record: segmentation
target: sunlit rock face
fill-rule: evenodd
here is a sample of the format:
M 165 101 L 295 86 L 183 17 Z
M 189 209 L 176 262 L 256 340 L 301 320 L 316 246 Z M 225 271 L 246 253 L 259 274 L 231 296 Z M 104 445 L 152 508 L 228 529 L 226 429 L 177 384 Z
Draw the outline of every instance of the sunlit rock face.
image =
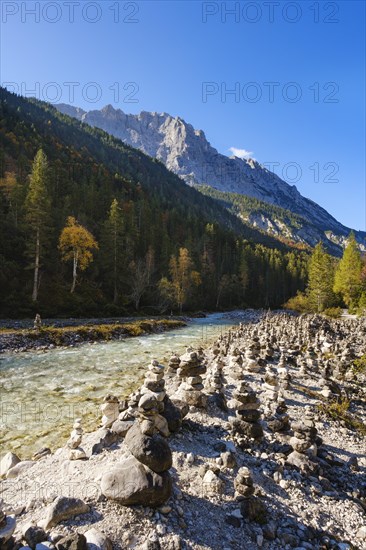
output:
M 220 191 L 246 195 L 290 211 L 302 217 L 295 223 L 285 222 L 273 212 L 252 213 L 245 217 L 246 222 L 273 235 L 283 237 L 313 246 L 321 239 L 326 243 L 330 251 L 339 254 L 351 230 L 344 226 L 331 216 L 327 211 L 311 200 L 303 197 L 294 185 L 289 185 L 269 169 L 251 158 L 229 157 L 220 153 L 210 144 L 202 130 L 198 130 L 181 118 L 164 113 L 149 112 L 143 111 L 136 115 L 127 114 L 109 105 L 100 110 L 87 111 L 68 105 L 60 104 L 55 106 L 63 113 L 76 118 L 92 126 L 100 128 L 150 156 L 158 159 L 190 185 L 208 185 Z M 365 232 L 355 232 L 357 240 L 363 247 Z

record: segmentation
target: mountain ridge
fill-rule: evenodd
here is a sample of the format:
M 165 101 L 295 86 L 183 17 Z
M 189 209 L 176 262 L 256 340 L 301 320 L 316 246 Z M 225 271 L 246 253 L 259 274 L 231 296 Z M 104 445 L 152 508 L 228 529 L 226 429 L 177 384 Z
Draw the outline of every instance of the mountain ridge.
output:
M 290 211 L 301 216 L 305 221 L 301 237 L 296 233 L 291 234 L 294 241 L 314 246 L 321 239 L 331 252 L 338 255 L 346 242 L 351 229 L 339 222 L 321 206 L 311 199 L 304 197 L 295 186 L 291 186 L 254 159 L 241 159 L 237 157 L 228 157 L 219 153 L 208 141 L 203 130 L 198 130 L 179 116 L 174 117 L 165 112 L 160 113 L 143 111 L 136 115 L 127 114 L 111 105 L 107 105 L 99 110 L 86 111 L 66 104 L 54 105 L 61 112 L 88 124 L 102 129 L 130 145 L 163 162 L 167 168 L 177 174 L 188 184 L 200 190 L 200 186 L 207 185 L 221 192 L 228 193 L 241 194 Z M 366 232 L 354 230 L 357 239 L 363 249 L 366 236 Z M 274 225 L 279 221 L 269 216 L 265 224 Z

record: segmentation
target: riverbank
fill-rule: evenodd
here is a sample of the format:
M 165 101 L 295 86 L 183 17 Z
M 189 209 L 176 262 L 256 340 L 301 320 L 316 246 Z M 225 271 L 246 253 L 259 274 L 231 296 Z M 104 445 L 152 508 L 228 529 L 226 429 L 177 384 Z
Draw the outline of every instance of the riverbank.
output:
M 38 526 L 38 535 L 49 541 L 46 547 L 58 549 L 59 539 L 70 537 L 75 547 L 82 548 L 81 533 L 91 543 L 90 528 L 111 540 L 96 548 L 151 550 L 242 550 L 289 550 L 293 548 L 309 550 L 360 550 L 365 548 L 366 486 L 366 462 L 364 426 L 366 421 L 366 374 L 363 361 L 354 364 L 354 360 L 363 356 L 365 345 L 365 325 L 361 320 L 328 321 L 316 316 L 300 318 L 279 315 L 225 333 L 204 350 L 200 360 L 206 367 L 203 383 L 208 403 L 201 408 L 189 406 L 181 423 L 166 439 L 172 452 L 171 476 L 173 489 L 166 503 L 158 508 L 150 506 L 148 499 L 140 505 L 124 506 L 104 495 L 101 480 L 111 471 L 125 462 L 130 453 L 127 440 L 112 427 L 83 435 L 80 445 L 87 457 L 81 460 L 70 460 L 70 449 L 66 446 L 49 455 L 38 455 L 35 459 L 15 468 L 0 484 L 6 512 L 17 517 L 16 540 L 22 540 L 30 522 Z M 182 380 L 168 369 L 165 373 L 165 389 L 174 404 L 176 390 Z M 60 496 L 67 512 L 56 519 L 55 504 Z M 120 417 L 127 414 L 127 404 L 120 400 Z M 139 392 L 134 392 L 129 401 L 129 405 L 139 400 Z M 255 403 L 260 404 L 259 415 L 255 414 Z M 252 423 L 256 425 L 256 440 L 251 437 L 254 433 Z M 75 507 L 75 497 L 84 501 Z M 242 415 L 243 403 L 250 405 Z M 131 483 L 130 491 L 135 491 L 135 483 Z M 53 521 L 52 528 L 47 527 L 51 517 Z M 141 456 L 140 447 L 133 452 Z M 135 423 L 139 423 L 137 407 Z
M 40 329 L 16 329 L 6 328 L 0 329 L 0 353 L 10 352 L 14 352 L 18 353 L 33 350 L 41 351 L 61 346 L 65 346 L 69 347 L 79 345 L 83 343 L 91 342 L 115 340 L 162 332 L 175 329 L 186 326 L 186 322 L 181 319 L 143 319 L 141 320 L 131 320 L 127 322 L 115 322 L 99 324 L 92 323 L 81 325 L 72 325 L 57 327 L 50 327 L 44 326 Z

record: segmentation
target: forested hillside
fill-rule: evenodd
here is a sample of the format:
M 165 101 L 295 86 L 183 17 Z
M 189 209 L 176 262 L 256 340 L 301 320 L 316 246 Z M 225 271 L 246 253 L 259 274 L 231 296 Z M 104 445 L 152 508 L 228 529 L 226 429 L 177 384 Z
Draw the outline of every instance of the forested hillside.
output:
M 2 316 L 23 316 L 39 312 L 43 315 L 115 315 L 135 311 L 150 313 L 169 311 L 226 308 L 237 306 L 278 306 L 305 286 L 308 254 L 291 249 L 279 241 L 249 227 L 212 199 L 187 186 L 161 163 L 126 145 L 102 131 L 65 116 L 48 104 L 14 95 L 2 89 L 0 114 L 1 162 L 0 185 L 0 310 Z

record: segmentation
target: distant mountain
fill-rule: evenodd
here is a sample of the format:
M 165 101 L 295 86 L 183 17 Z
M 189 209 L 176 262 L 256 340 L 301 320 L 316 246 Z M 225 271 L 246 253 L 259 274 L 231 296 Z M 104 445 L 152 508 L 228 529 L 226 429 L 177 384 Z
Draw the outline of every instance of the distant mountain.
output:
M 313 201 L 302 196 L 295 186 L 291 186 L 253 159 L 243 159 L 222 155 L 208 142 L 203 131 L 194 129 L 193 126 L 179 117 L 173 117 L 167 113 L 143 112 L 137 115 L 130 115 L 109 105 L 100 110 L 85 111 L 66 104 L 58 104 L 57 109 L 61 112 L 88 124 L 102 129 L 132 146 L 161 161 L 188 184 L 197 186 L 206 185 L 226 194 L 231 193 L 247 196 L 263 202 L 259 218 L 255 213 L 240 217 L 253 227 L 257 228 L 279 237 L 314 246 L 318 240 L 323 240 L 329 250 L 335 254 L 339 254 L 351 230 L 339 222 L 323 208 Z M 301 217 L 301 223 L 297 230 L 284 222 L 282 209 Z M 366 232 L 355 231 L 357 240 L 364 249 Z M 264 203 L 278 207 L 280 210 L 266 209 Z M 234 202 L 238 199 L 226 195 L 226 202 Z

